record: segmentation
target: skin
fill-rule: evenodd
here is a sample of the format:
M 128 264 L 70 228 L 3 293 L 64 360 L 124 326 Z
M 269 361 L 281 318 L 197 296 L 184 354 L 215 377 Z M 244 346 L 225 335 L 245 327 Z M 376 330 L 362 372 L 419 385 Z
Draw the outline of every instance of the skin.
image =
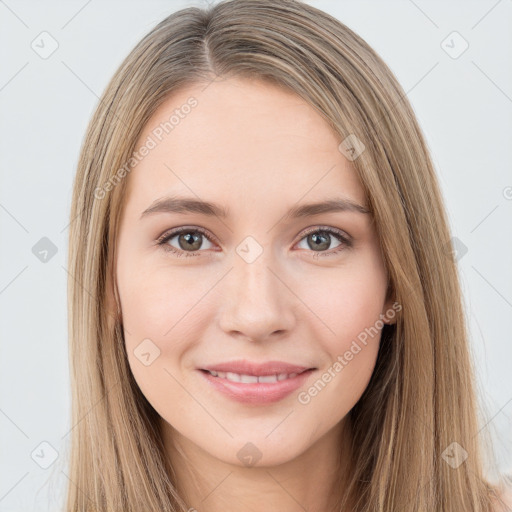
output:
M 290 220 L 282 218 L 291 207 L 341 196 L 366 207 L 365 194 L 350 161 L 338 149 L 341 140 L 316 111 L 296 95 L 264 82 L 232 79 L 191 86 L 176 92 L 156 111 L 140 137 L 139 146 L 155 128 L 193 95 L 199 104 L 131 170 L 119 229 L 116 276 L 129 365 L 141 390 L 159 414 L 165 446 L 176 472 L 176 485 L 191 508 L 213 512 L 236 508 L 253 511 L 332 511 L 334 498 L 342 489 L 334 479 L 348 467 L 350 430 L 347 416 L 367 386 L 375 366 L 380 338 L 380 331 L 307 405 L 297 401 L 298 392 L 306 390 L 348 350 L 357 336 L 391 308 L 392 302 L 387 297 L 388 279 L 371 215 L 352 211 L 332 212 Z M 196 368 L 240 358 L 256 361 L 279 360 L 317 368 L 302 388 L 276 403 L 266 405 L 240 404 L 213 389 Z M 227 219 L 195 213 L 153 213 L 140 219 L 142 212 L 156 200 L 173 193 L 220 204 L 231 213 Z M 204 228 L 211 240 L 196 233 L 203 242 L 191 257 L 178 256 L 155 243 L 162 234 L 180 226 Z M 325 246 L 317 250 L 304 230 L 313 227 L 336 228 L 351 236 L 352 246 L 341 245 L 335 235 L 327 235 Z M 250 234 L 264 251 L 250 264 L 236 253 L 237 246 Z M 145 338 L 159 348 L 160 355 L 147 367 L 133 353 Z M 250 441 L 262 455 L 256 466 L 247 466 L 236 455 Z M 177 235 L 166 243 L 186 252 Z

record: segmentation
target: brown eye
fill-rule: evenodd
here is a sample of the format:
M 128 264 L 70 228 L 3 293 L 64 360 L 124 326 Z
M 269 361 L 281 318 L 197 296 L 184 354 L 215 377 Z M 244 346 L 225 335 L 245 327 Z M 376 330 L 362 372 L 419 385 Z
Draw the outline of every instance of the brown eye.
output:
M 177 253 L 181 255 L 185 253 L 191 253 L 185 255 L 197 255 L 193 253 L 200 252 L 200 250 L 210 249 L 212 247 L 212 243 L 203 231 L 196 228 L 192 229 L 191 228 L 183 229 L 175 230 L 165 234 L 158 240 L 158 244 L 165 250 Z M 205 240 L 211 246 L 204 247 Z M 172 243 L 177 238 L 177 246 L 176 242 Z
M 198 250 L 201 248 L 203 235 L 201 234 L 196 234 L 193 232 L 188 232 L 186 233 L 181 233 L 177 235 L 178 243 L 180 247 L 179 248 L 183 250 Z
M 314 250 L 328 250 L 331 243 L 330 235 L 322 232 L 318 232 L 306 236 L 308 246 Z
M 310 250 L 314 252 L 325 252 L 328 254 L 334 254 L 346 248 L 351 247 L 352 244 L 350 238 L 342 232 L 331 228 L 317 228 L 306 233 L 299 243 L 306 242 L 307 247 L 302 247 Z M 334 238 L 339 243 L 332 248 L 331 246 Z

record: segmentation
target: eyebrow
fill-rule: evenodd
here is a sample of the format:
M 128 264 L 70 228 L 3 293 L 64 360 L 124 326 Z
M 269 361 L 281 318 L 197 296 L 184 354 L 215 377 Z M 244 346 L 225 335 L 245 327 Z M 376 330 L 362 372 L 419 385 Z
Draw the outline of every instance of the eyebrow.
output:
M 221 206 L 213 203 L 192 198 L 173 196 L 175 197 L 166 197 L 156 200 L 145 210 L 141 214 L 140 219 L 155 213 L 181 213 L 185 214 L 196 213 L 208 216 L 217 216 L 221 218 L 225 218 L 229 217 L 229 212 Z M 370 214 L 369 210 L 361 205 L 347 198 L 334 198 L 320 202 L 299 205 L 292 208 L 285 214 L 284 219 L 300 218 L 325 213 L 350 211 L 365 214 Z

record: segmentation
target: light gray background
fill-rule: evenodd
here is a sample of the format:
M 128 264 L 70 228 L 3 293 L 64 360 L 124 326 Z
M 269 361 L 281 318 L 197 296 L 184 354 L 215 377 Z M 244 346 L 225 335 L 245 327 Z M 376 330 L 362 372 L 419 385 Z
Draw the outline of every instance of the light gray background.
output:
M 88 121 L 108 80 L 134 44 L 165 16 L 182 7 L 206 5 L 203 1 L 84 1 L 38 2 L 0 0 L 0 148 L 1 178 L 0 197 L 1 249 L 0 304 L 2 336 L 0 378 L 0 512 L 13 512 L 57 510 L 67 482 L 65 463 L 70 432 L 66 293 L 68 220 L 72 185 L 79 149 Z M 512 68 L 512 0 L 450 1 L 405 0 L 395 1 L 315 1 L 307 2 L 331 13 L 367 40 L 390 66 L 408 94 L 430 146 L 447 205 L 451 227 L 461 249 L 459 263 L 479 381 L 487 409 L 481 428 L 492 430 L 502 471 L 512 472 L 512 228 Z M 43 263 L 32 250 L 44 236 L 56 246 L 56 254 Z M 58 49 L 44 60 L 30 45 L 50 48 L 50 38 L 41 43 L 43 30 L 58 42 Z M 451 33 L 456 30 L 470 45 L 457 59 L 452 54 L 463 47 Z M 56 461 L 45 470 L 39 465 L 51 462 L 51 449 L 47 442 L 59 453 Z

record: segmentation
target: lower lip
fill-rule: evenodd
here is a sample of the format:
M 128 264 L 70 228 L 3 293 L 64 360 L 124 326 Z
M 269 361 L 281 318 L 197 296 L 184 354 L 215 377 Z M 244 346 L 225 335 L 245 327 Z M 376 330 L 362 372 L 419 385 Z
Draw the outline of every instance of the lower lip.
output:
M 215 377 L 206 371 L 199 370 L 205 379 L 217 390 L 223 393 L 232 399 L 239 402 L 257 404 L 267 404 L 280 401 L 303 385 L 310 375 L 314 370 L 310 369 L 303 372 L 294 377 L 272 383 L 243 383 L 235 382 L 219 377 Z

